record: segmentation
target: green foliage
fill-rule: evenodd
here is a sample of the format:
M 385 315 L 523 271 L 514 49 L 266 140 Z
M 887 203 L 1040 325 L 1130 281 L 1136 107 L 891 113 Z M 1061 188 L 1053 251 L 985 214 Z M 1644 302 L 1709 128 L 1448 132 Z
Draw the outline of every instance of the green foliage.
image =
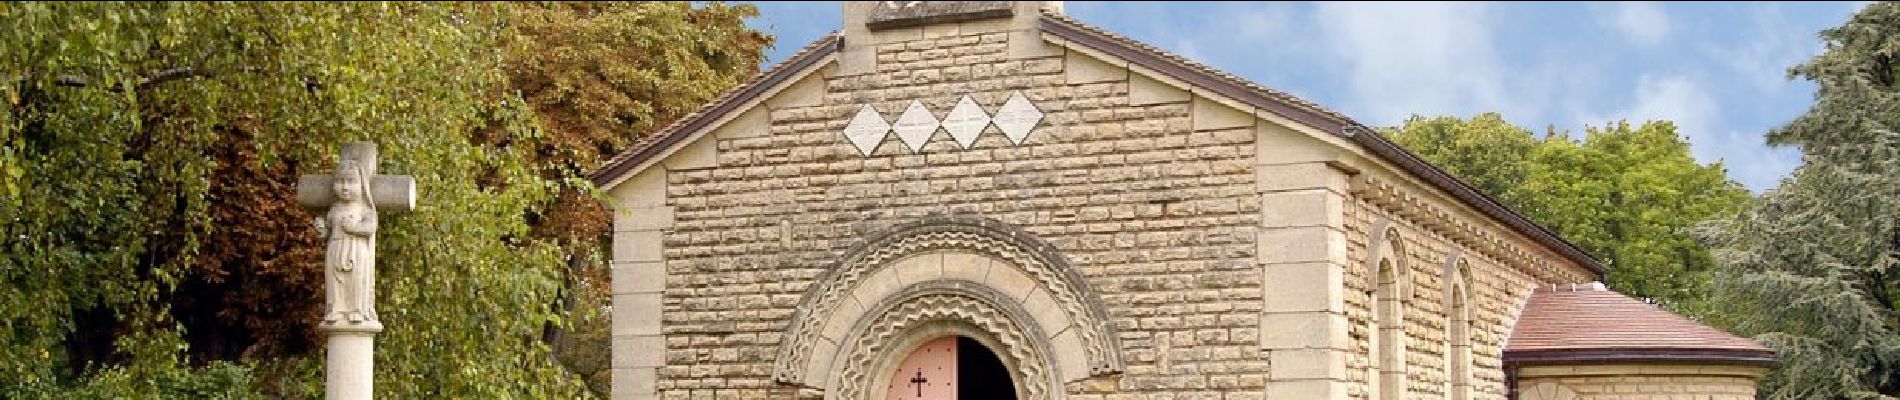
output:
M 1720 163 L 1705 165 L 1696 163 L 1672 122 L 1650 122 L 1634 128 L 1622 121 L 1603 127 L 1587 127 L 1581 141 L 1559 133 L 1534 138 L 1530 130 L 1512 125 L 1496 114 L 1482 114 L 1465 121 L 1451 117 L 1413 118 L 1387 134 L 1405 147 L 1579 245 L 1611 269 L 1608 284 L 1631 295 L 1654 300 L 1676 311 L 1698 316 L 1705 313 L 1707 287 L 1713 262 L 1707 251 L 1686 230 L 1699 221 L 1731 212 L 1748 198 L 1746 191 L 1728 179 Z
M 1779 399 L 1847 398 L 1900 398 L 1900 302 L 1894 297 L 1900 294 L 1900 234 L 1895 225 L 1900 215 L 1900 3 L 1882 2 L 1869 5 L 1842 26 L 1821 32 L 1827 50 L 1791 72 L 1818 84 L 1816 102 L 1803 116 L 1767 135 L 1771 144 L 1800 147 L 1805 163 L 1738 216 L 1713 224 L 1704 232 L 1724 270 L 1714 292 L 1726 318 L 1720 320 L 1778 350 L 1783 364 L 1764 382 L 1763 397 Z
M 307 258 L 260 265 L 205 263 L 223 254 L 219 240 L 255 227 L 216 225 L 211 211 L 237 192 L 223 192 L 220 153 L 235 141 L 257 156 L 240 162 L 281 173 L 272 184 L 282 187 L 302 173 L 326 172 L 341 142 L 369 139 L 382 145 L 385 173 L 415 175 L 421 195 L 418 210 L 384 217 L 379 243 L 380 311 L 389 330 L 378 337 L 378 396 L 393 398 L 570 398 L 585 394 L 579 381 L 559 367 L 538 337 L 545 324 L 561 322 L 560 310 L 549 307 L 562 285 L 564 268 L 555 245 L 531 235 L 528 218 L 551 201 L 555 184 L 542 176 L 529 154 L 541 137 L 526 103 L 510 94 L 504 63 L 509 35 L 506 5 L 424 3 L 0 3 L 0 86 L 0 216 L 0 281 L 0 393 L 57 397 L 248 397 L 247 390 L 267 390 L 286 397 L 314 397 L 313 360 L 298 357 L 245 359 L 250 369 L 194 357 L 185 338 L 199 335 L 181 315 L 203 294 L 178 292 L 199 283 L 243 291 L 269 288 L 230 283 L 223 274 L 249 267 L 316 273 L 320 267 Z M 284 226 L 307 227 L 312 216 L 289 206 L 269 218 Z M 283 383 L 250 378 L 257 371 L 287 371 Z M 238 319 L 245 316 L 213 312 L 211 318 Z
M 713 3 L 694 5 L 683 2 L 562 2 L 511 4 L 510 24 L 519 32 L 504 65 L 511 87 L 523 96 L 546 136 L 529 156 L 548 180 L 585 174 L 638 139 L 683 116 L 757 72 L 764 48 L 772 43 L 771 38 L 743 24 L 746 18 L 758 15 L 754 6 Z M 598 312 L 607 304 L 609 287 L 605 257 L 611 218 L 588 182 L 564 180 L 557 198 L 534 224 L 535 236 L 556 240 L 569 257 L 568 288 L 563 293 L 573 324 L 547 334 L 564 365 L 588 378 L 589 388 L 605 396 L 609 382 L 608 315 Z

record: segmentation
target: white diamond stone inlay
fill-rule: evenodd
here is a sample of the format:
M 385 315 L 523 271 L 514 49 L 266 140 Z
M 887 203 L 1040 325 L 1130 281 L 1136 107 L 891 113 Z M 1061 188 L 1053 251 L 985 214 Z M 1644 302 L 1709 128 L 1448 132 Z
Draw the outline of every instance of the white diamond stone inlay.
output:
M 942 125 L 957 143 L 966 149 L 972 147 L 975 141 L 981 133 L 990 123 L 991 117 L 970 97 L 966 95 L 959 100 L 957 104 L 943 120 Z
M 884 120 L 875 108 L 867 104 L 862 106 L 860 110 L 853 118 L 844 129 L 844 133 L 848 140 L 865 156 L 869 156 L 884 139 L 890 131 L 890 124 Z
M 924 145 L 935 132 L 940 124 L 937 118 L 919 101 L 913 100 L 899 117 L 892 129 L 897 135 L 914 153 L 919 152 Z
M 1019 145 L 1023 143 L 1032 129 L 1036 127 L 1045 114 L 1038 109 L 1025 97 L 1021 91 L 1015 91 L 998 110 L 993 119 L 994 124 L 1011 140 L 1013 144 Z

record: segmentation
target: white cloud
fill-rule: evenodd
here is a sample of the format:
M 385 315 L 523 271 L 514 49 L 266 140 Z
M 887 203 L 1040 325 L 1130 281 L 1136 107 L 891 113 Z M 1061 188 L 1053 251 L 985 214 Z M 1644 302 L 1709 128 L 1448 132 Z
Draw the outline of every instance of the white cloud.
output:
M 1612 7 L 1603 17 L 1605 24 L 1615 29 L 1626 38 L 1637 44 L 1651 47 L 1661 44 L 1671 31 L 1672 25 L 1669 17 L 1660 4 L 1653 2 L 1616 2 Z
M 1656 77 L 1649 75 L 1640 76 L 1631 99 L 1630 107 L 1611 114 L 1583 120 L 1586 124 L 1599 125 L 1610 122 L 1611 118 L 1627 118 L 1633 125 L 1653 120 L 1668 120 L 1675 123 L 1679 133 L 1689 138 L 1692 144 L 1692 151 L 1698 160 L 1709 161 L 1715 158 L 1713 151 L 1707 144 L 1711 142 L 1714 125 L 1718 112 L 1716 100 L 1701 84 L 1687 77 L 1681 76 Z
M 1702 46 L 1710 59 L 1735 71 L 1740 81 L 1759 91 L 1776 92 L 1799 87 L 1787 77 L 1787 69 L 1804 62 L 1822 50 L 1820 42 L 1811 35 L 1790 34 L 1801 29 L 1793 24 L 1780 4 L 1766 3 L 1749 10 L 1746 24 L 1737 24 L 1728 30 L 1731 34 L 1746 39 L 1720 44 L 1712 43 Z
M 1346 109 L 1372 123 L 1389 124 L 1413 113 L 1448 113 L 1459 114 L 1483 111 L 1499 111 L 1509 115 L 1526 115 L 1527 110 L 1510 96 L 1502 82 L 1507 72 L 1500 62 L 1490 25 L 1491 5 L 1476 3 L 1356 3 L 1321 3 L 1316 6 L 1316 19 L 1322 32 L 1316 40 L 1326 41 L 1333 60 L 1343 67 L 1342 78 L 1351 93 Z

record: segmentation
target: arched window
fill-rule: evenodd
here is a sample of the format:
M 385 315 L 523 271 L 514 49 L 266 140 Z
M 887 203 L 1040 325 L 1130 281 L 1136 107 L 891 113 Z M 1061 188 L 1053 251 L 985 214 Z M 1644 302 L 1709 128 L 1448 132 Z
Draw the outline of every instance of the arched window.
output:
M 1446 344 L 1448 398 L 1452 400 L 1465 400 L 1471 398 L 1472 374 L 1471 339 L 1471 321 L 1470 300 L 1471 281 L 1469 263 L 1459 260 L 1454 268 L 1448 269 L 1447 281 L 1449 285 L 1446 302 L 1447 331 Z
M 1402 399 L 1407 391 L 1407 338 L 1405 330 L 1405 301 L 1409 279 L 1404 261 L 1405 251 L 1396 228 L 1385 232 L 1375 243 L 1383 243 L 1376 253 L 1374 261 L 1373 316 L 1371 323 L 1370 350 L 1375 369 L 1372 398 L 1381 400 L 1392 399 Z

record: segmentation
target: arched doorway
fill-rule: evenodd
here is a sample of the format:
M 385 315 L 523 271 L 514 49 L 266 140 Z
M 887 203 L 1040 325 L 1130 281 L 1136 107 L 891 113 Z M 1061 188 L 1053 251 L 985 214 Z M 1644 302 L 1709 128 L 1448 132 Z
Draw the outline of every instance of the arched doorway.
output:
M 885 400 L 946 400 L 957 399 L 1016 400 L 1016 388 L 1012 374 L 998 355 L 977 340 L 963 336 L 945 336 L 930 340 L 909 353 L 892 373 L 886 386 Z
M 928 380 L 943 382 L 913 369 L 900 381 L 901 365 L 917 349 L 944 337 L 972 339 L 1008 371 L 1001 379 L 983 379 L 1002 383 L 968 389 L 996 389 L 1005 395 L 989 396 L 959 391 L 964 398 L 1064 399 L 1063 383 L 1122 371 L 1121 350 L 1102 301 L 1061 254 L 1031 234 L 993 220 L 941 215 L 868 235 L 809 286 L 784 332 L 773 374 L 775 381 L 812 388 L 828 400 L 873 400 L 919 398 L 919 388 L 930 387 Z M 898 388 L 910 388 L 909 396 L 888 396 Z M 909 379 L 918 379 L 922 385 L 910 386 Z

